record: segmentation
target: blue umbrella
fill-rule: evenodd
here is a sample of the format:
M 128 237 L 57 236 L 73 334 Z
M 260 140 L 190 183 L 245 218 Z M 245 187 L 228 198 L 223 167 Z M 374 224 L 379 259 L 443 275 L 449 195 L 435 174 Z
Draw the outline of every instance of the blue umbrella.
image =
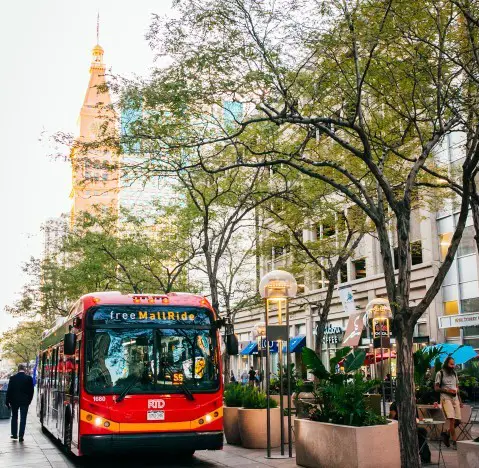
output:
M 442 352 L 438 357 L 440 362 L 444 362 L 447 357 L 450 356 L 452 357 L 457 365 L 463 364 L 472 359 L 478 357 L 478 355 L 472 347 L 467 345 L 461 345 L 446 343 L 441 344 L 437 344 L 434 346 L 429 346 L 425 348 L 427 351 L 431 349 L 438 349 Z M 435 359 L 430 362 L 433 367 Z

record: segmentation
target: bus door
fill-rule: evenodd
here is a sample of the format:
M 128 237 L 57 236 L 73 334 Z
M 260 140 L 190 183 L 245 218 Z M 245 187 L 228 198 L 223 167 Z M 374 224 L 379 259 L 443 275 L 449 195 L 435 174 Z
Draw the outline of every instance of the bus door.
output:
M 79 419 L 80 407 L 79 409 L 80 380 L 82 372 L 81 371 L 81 342 L 82 344 L 81 336 L 78 336 L 77 339 L 76 350 L 74 358 L 74 366 L 72 382 L 72 400 L 71 398 L 72 406 L 72 448 L 75 452 L 78 450 L 79 442 Z

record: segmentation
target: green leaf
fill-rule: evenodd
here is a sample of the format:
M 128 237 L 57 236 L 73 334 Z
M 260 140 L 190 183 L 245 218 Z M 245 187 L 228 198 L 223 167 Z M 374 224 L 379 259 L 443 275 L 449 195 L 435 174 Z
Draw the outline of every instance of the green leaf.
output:
M 321 379 L 325 379 L 329 377 L 330 373 L 327 371 L 318 355 L 315 352 L 315 351 L 307 347 L 303 347 L 302 352 L 303 362 L 307 368 L 316 378 Z
M 346 347 L 342 348 L 339 348 L 336 352 L 334 357 L 330 359 L 330 369 L 335 369 L 339 362 L 343 360 L 350 352 L 352 348 L 350 347 Z
M 344 367 L 346 374 L 354 372 L 360 368 L 363 364 L 367 353 L 363 350 L 359 350 L 361 351 L 351 353 L 345 358 Z

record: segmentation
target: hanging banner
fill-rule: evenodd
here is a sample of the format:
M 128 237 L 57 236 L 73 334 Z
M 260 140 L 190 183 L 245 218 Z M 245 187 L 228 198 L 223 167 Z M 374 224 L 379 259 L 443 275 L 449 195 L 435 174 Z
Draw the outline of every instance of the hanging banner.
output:
M 349 314 L 347 315 L 351 315 L 356 312 L 356 308 L 353 295 L 352 288 L 348 286 L 348 287 L 339 288 L 338 290 L 339 294 L 344 310 Z
M 348 346 L 351 347 L 355 347 L 359 345 L 360 340 L 361 336 L 364 326 L 364 318 L 365 312 L 359 312 L 361 313 L 356 313 L 350 316 L 345 333 L 343 339 L 342 347 Z

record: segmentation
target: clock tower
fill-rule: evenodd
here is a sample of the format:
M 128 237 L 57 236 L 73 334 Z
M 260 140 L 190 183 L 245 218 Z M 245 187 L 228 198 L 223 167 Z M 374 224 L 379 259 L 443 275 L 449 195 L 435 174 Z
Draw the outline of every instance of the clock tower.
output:
M 97 43 L 92 52 L 92 61 L 90 67 L 90 76 L 88 85 L 78 121 L 78 135 L 71 155 L 72 167 L 72 188 L 70 196 L 72 200 L 71 223 L 74 224 L 81 212 L 87 212 L 93 214 L 98 210 L 103 210 L 107 209 L 116 214 L 118 210 L 119 174 L 117 157 L 111 149 L 109 142 L 114 140 L 117 125 L 115 113 L 111 107 L 111 99 L 105 76 L 105 65 L 103 61 L 104 49 Z

